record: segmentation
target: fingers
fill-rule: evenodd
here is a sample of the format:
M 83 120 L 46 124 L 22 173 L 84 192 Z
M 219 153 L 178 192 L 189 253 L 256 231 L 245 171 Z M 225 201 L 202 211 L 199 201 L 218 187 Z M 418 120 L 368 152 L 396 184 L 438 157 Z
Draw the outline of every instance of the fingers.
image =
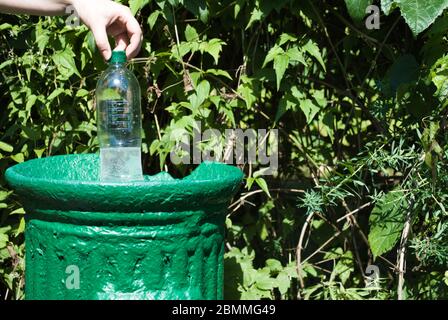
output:
M 127 34 L 130 40 L 130 42 L 126 49 L 126 54 L 129 59 L 134 57 L 139 53 L 141 46 L 141 45 L 143 38 L 142 31 L 139 24 L 135 18 L 131 15 L 131 19 L 127 20 L 126 25 Z
M 111 50 L 107 35 L 106 30 L 104 26 L 99 26 L 97 27 L 92 27 L 91 29 L 94 36 L 97 47 L 100 52 L 105 60 L 109 60 L 111 56 Z
M 110 14 L 102 25 L 97 21 L 95 21 L 95 25 L 89 25 L 92 31 L 98 48 L 105 60 L 109 60 L 111 56 L 111 48 L 107 36 L 108 34 L 115 38 L 116 44 L 115 50 L 125 50 L 127 58 L 130 59 L 136 56 L 140 51 L 142 40 L 143 40 L 142 31 L 139 24 L 132 14 L 129 8 L 122 5 L 116 4 L 112 9 Z
M 119 34 L 114 37 L 115 39 L 115 43 L 116 47 L 113 49 L 116 50 L 125 51 L 129 44 L 129 38 L 127 34 L 128 33 L 122 33 L 120 34 Z

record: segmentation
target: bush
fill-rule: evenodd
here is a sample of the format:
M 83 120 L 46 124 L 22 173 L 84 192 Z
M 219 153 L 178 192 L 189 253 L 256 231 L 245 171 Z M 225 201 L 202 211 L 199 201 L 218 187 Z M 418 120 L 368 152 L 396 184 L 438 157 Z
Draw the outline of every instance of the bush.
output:
M 405 298 L 414 299 L 447 298 L 448 282 L 447 265 L 448 215 L 444 206 L 448 181 L 445 146 L 447 139 L 447 44 L 445 35 L 448 18 L 438 0 L 416 12 L 409 0 L 391 1 L 348 0 L 344 1 L 254 0 L 167 0 L 129 0 L 129 5 L 144 29 L 145 38 L 140 56 L 129 64 L 139 79 L 143 94 L 144 131 L 143 160 L 145 173 L 151 174 L 165 168 L 176 177 L 191 172 L 192 166 L 173 164 L 168 153 L 188 134 L 193 136 L 196 120 L 205 128 L 279 129 L 279 170 L 274 176 L 263 175 L 262 164 L 245 164 L 246 186 L 231 206 L 227 217 L 226 298 L 315 299 L 371 299 Z M 11 165 L 34 158 L 59 154 L 97 152 L 94 97 L 95 81 L 105 65 L 95 47 L 92 35 L 84 25 L 73 29 L 65 25 L 65 18 L 2 15 L 0 19 L 1 118 L 0 167 L 2 173 Z M 9 299 L 23 299 L 24 210 L 6 185 L 2 174 L 0 197 L 0 295 Z M 373 2 L 381 6 L 380 29 L 366 30 L 364 8 Z M 203 141 L 201 149 L 211 148 L 212 141 Z

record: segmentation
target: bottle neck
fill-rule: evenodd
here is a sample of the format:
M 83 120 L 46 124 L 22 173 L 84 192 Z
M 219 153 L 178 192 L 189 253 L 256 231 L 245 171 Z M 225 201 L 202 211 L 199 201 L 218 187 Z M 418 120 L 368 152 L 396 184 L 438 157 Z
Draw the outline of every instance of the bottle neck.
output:
M 127 64 L 124 62 L 110 62 L 109 65 L 110 68 L 116 68 L 123 67 Z

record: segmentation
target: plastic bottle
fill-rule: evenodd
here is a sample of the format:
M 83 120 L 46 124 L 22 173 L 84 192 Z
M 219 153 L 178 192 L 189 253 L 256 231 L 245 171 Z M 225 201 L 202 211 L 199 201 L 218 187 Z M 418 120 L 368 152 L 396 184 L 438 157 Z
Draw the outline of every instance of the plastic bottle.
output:
M 141 101 L 140 88 L 137 80 L 133 73 L 126 68 L 126 55 L 124 51 L 113 51 L 109 62 L 109 66 L 103 73 L 98 81 L 96 91 L 97 125 L 98 135 L 100 150 L 100 179 L 103 181 L 124 181 L 143 180 L 141 161 Z

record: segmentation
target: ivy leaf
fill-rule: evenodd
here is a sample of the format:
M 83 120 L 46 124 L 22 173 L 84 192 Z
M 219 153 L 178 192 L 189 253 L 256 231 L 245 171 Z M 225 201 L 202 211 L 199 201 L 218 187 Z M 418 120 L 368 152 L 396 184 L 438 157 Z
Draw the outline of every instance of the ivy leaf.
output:
M 376 204 L 369 217 L 370 231 L 368 237 L 368 239 L 374 258 L 389 251 L 393 248 L 399 239 L 404 225 L 406 199 L 404 193 L 401 191 L 391 191 L 384 195 Z
M 366 13 L 366 8 L 370 5 L 371 5 L 373 1 L 371 0 L 345 0 L 345 1 L 349 14 L 352 18 L 354 20 L 358 22 L 362 20 L 365 17 Z
M 448 6 L 448 0 L 434 0 L 430 1 L 424 0 L 396 0 L 395 2 L 400 9 L 402 15 L 412 31 L 415 36 L 416 36 L 423 31 L 429 27 L 435 20 Z

